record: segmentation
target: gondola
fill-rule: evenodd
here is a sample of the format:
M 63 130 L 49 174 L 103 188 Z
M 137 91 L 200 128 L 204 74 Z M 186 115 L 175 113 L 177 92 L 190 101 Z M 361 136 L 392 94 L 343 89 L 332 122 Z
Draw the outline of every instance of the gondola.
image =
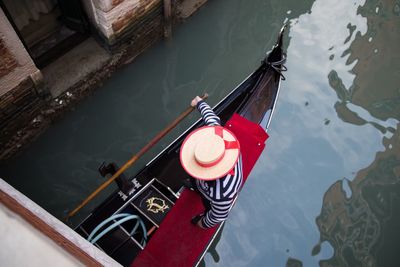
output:
M 129 178 L 122 176 L 117 179 L 119 189 L 114 192 L 98 206 L 74 230 L 124 266 L 197 266 L 222 228 L 224 223 L 210 229 L 205 230 L 195 226 L 190 222 L 191 218 L 204 210 L 200 198 L 197 193 L 186 187 L 184 181 L 188 179 L 188 174 L 181 168 L 179 157 L 180 146 L 187 135 L 196 128 L 203 126 L 203 122 L 199 119 L 180 136 L 148 163 L 135 175 Z M 215 112 L 221 119 L 221 123 L 230 129 L 238 137 L 242 150 L 244 179 L 246 179 L 265 146 L 265 142 L 268 137 L 267 133 L 279 94 L 281 80 L 285 79 L 281 72 L 286 70 L 284 65 L 285 57 L 282 47 L 284 27 L 280 31 L 277 42 L 263 60 L 258 68 L 213 108 Z M 118 168 L 115 163 L 101 165 L 99 170 L 102 175 L 114 174 Z

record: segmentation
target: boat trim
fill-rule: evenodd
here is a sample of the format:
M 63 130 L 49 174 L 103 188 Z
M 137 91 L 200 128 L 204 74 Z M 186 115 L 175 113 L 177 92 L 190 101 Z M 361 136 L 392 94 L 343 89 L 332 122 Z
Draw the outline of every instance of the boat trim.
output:
M 128 238 L 123 242 L 122 243 L 121 245 L 114 249 L 112 253 L 110 254 L 112 254 L 127 242 L 129 238 L 130 239 L 133 240 L 136 245 L 138 245 L 138 247 L 142 250 L 145 248 L 134 238 L 133 237 L 125 228 L 120 225 L 117 226 L 121 229 L 121 230 L 127 234 Z M 116 222 L 115 218 L 113 221 Z
M 176 199 L 179 199 L 179 195 L 175 194 L 177 193 L 175 192 L 168 186 L 160 180 L 158 179 L 156 179 L 156 182 L 160 184 L 166 188 Z M 164 193 L 163 195 L 165 196 Z
M 215 239 L 218 235 L 222 228 L 225 224 L 224 220 L 218 227 L 215 233 L 211 239 L 201 255 L 199 257 L 195 265 L 193 266 L 197 267 L 208 251 Z M 144 166 L 148 166 L 162 154 L 166 151 L 173 145 L 175 144 L 175 142 L 192 129 L 192 127 L 201 121 L 202 119 L 200 118 L 195 122 L 185 131 L 172 142 L 155 157 Z M 273 105 L 271 109 L 271 113 L 268 120 L 265 130 L 267 132 L 269 128 L 274 113 L 281 88 L 281 80 L 282 82 L 281 76 L 279 76 L 278 87 L 275 99 Z M 253 73 L 249 75 L 237 86 L 226 96 L 216 104 L 213 108 L 214 109 L 223 102 L 230 96 L 243 84 L 252 76 L 254 72 Z M 238 198 L 235 198 L 235 204 L 237 199 Z
M 150 218 L 142 211 L 134 204 L 131 202 L 127 204 L 130 204 L 132 206 L 141 214 L 148 220 L 153 224 L 155 225 L 158 230 L 159 226 L 159 225 Z
M 221 231 L 223 226 L 225 225 L 225 221 L 219 225 L 212 238 L 209 242 L 209 243 L 203 252 L 199 257 L 195 265 L 193 266 L 195 267 L 199 266 L 200 262 L 201 262 L 205 255 L 208 251 L 214 241 L 218 235 L 220 231 Z
M 217 236 L 221 230 L 223 226 L 224 226 L 226 221 L 223 221 L 218 227 L 214 234 L 212 238 L 209 242 L 205 248 L 203 252 L 199 257 L 197 262 L 195 265 L 195 267 L 197 267 L 206 254 Z M 239 194 L 237 194 L 233 202 L 233 204 L 230 209 L 229 212 L 230 213 L 232 208 L 234 207 L 237 201 L 238 197 L 240 193 L 239 191 Z
M 215 239 L 217 235 L 218 235 L 225 223 L 225 221 L 218 226 L 218 228 L 210 241 L 206 247 L 203 252 L 198 259 L 197 264 L 196 262 L 195 267 L 197 267 L 200 263 L 203 258 L 208 251 Z M 281 76 L 279 77 L 278 88 L 277 92 L 271 111 L 271 113 L 268 120 L 265 131 L 267 132 L 270 124 L 272 120 L 273 115 L 276 107 L 277 100 L 279 97 L 280 90 L 281 86 L 281 80 L 282 82 Z M 234 205 L 236 203 L 237 197 L 236 197 L 234 201 Z M 244 81 L 245 81 L 248 79 L 246 78 Z
M 145 214 L 137 207 L 132 203 L 133 199 L 139 195 L 145 190 L 149 187 L 150 187 L 156 178 L 153 178 L 145 185 L 135 194 L 126 201 L 120 208 L 115 211 L 112 215 L 117 214 L 123 209 L 130 204 L 140 213 L 144 216 L 152 223 L 158 228 L 159 228 L 158 224 L 156 223 L 150 218 Z
M 271 110 L 271 115 L 270 113 L 269 119 L 266 126 L 266 132 L 268 132 L 269 126 L 272 120 L 273 115 L 275 110 L 277 101 L 279 97 L 281 86 L 281 80 L 282 82 L 281 76 L 280 76 L 278 84 L 278 89 L 276 94 L 277 94 L 274 101 L 273 106 Z

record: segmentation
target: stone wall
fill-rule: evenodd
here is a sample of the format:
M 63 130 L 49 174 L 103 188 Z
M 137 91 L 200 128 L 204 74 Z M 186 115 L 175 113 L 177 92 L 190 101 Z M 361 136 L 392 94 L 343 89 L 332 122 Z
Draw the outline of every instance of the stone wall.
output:
M 136 45 L 141 51 L 140 47 L 148 47 L 163 36 L 163 0 L 90 0 L 83 3 L 92 25 L 95 29 L 103 45 L 109 50 L 113 52 L 125 47 L 134 48 Z
M 41 73 L 36 67 L 7 18 L 0 8 L 0 127 L 1 131 L 0 136 L 0 147 L 3 147 L 5 142 L 18 131 L 18 129 L 34 118 L 38 114 L 44 103 L 43 96 L 47 94 L 44 90 L 43 81 Z

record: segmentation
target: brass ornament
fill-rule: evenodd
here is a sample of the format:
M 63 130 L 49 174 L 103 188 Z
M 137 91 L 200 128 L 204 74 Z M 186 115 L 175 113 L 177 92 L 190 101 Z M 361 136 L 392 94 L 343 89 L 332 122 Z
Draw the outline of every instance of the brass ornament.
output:
M 146 200 L 147 207 L 147 210 L 156 214 L 160 212 L 164 213 L 167 208 L 168 210 L 169 206 L 165 204 L 165 200 L 156 197 L 152 197 Z

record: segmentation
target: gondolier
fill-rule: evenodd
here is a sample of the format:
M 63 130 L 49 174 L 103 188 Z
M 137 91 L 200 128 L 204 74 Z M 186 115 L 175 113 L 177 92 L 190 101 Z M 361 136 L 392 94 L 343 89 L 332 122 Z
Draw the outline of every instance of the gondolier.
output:
M 197 108 L 201 114 L 206 126 L 200 128 L 190 134 L 184 141 L 181 149 L 180 158 L 183 167 L 195 180 L 196 189 L 200 192 L 206 209 L 204 213 L 195 217 L 192 221 L 202 228 L 210 228 L 226 220 L 235 198 L 242 186 L 243 181 L 242 166 L 242 161 L 240 153 L 240 145 L 234 134 L 227 129 L 221 126 L 219 117 L 213 111 L 207 103 L 198 96 L 192 100 L 191 105 Z

